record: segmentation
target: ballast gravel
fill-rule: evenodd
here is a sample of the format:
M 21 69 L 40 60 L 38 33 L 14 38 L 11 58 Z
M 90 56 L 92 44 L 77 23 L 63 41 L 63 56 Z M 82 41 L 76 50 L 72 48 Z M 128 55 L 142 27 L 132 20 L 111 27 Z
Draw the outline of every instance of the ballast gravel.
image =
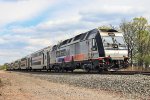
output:
M 98 90 L 105 90 L 107 91 L 119 93 L 123 95 L 130 99 L 135 99 L 150 100 L 150 76 L 142 75 L 136 74 L 138 75 L 112 75 L 94 74 L 80 74 L 62 73 L 26 73 L 20 73 L 19 71 L 19 74 L 28 75 L 33 77 L 38 78 L 52 82 L 57 83 L 67 84 L 75 86 L 80 87 L 90 88 Z

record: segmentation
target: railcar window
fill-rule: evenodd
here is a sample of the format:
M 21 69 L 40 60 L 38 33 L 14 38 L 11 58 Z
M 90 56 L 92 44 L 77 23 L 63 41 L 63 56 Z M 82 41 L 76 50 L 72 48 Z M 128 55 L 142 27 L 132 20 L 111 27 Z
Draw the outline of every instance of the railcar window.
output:
M 15 63 L 18 63 L 18 61 L 15 61 Z
M 77 35 L 74 39 L 74 41 L 79 40 L 81 38 L 82 34 Z
M 21 61 L 27 60 L 26 59 L 26 58 L 22 58 Z
M 65 45 L 66 44 L 68 40 L 66 40 L 62 42 L 62 45 Z
M 64 49 L 65 50 L 61 50 L 61 56 L 65 56 L 66 54 L 66 50 Z
M 43 53 L 43 51 L 40 51 L 40 52 L 33 54 L 32 53 L 32 57 L 37 57 L 42 55 Z
M 68 40 L 68 43 L 70 43 L 72 39 L 72 38 Z
M 66 54 L 66 49 L 62 49 L 64 50 L 57 51 L 56 54 L 57 57 L 65 56 Z
M 37 61 L 39 62 L 32 62 L 32 65 L 41 65 L 41 61 Z
M 32 57 L 36 57 L 37 56 L 37 52 L 36 54 L 33 54 Z
M 81 37 L 81 39 L 82 41 L 85 37 L 87 33 L 83 33 Z
M 39 56 L 43 55 L 43 51 L 42 51 L 38 53 L 38 57 Z
M 57 51 L 56 54 L 57 57 L 61 56 L 60 55 L 60 51 Z
M 25 65 L 26 64 L 21 64 L 21 67 L 24 67 Z
M 55 45 L 52 47 L 52 51 L 55 51 L 57 49 L 57 45 Z

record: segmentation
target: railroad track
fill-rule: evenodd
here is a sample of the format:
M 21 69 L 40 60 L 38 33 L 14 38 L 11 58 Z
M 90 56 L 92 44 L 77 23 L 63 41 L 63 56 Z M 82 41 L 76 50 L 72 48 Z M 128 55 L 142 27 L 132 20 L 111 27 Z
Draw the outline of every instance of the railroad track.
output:
M 144 75 L 150 75 L 150 72 L 138 71 L 114 71 L 100 72 L 101 73 L 97 72 L 93 71 L 94 72 L 79 71 L 69 72 L 60 72 L 58 73 L 53 71 L 49 72 L 49 71 L 44 70 L 42 71 L 14 71 L 16 72 L 20 72 L 27 73 L 38 74 L 36 73 L 41 74 L 55 74 L 53 75 L 57 74 L 57 75 L 61 74 L 59 75 L 64 74 L 68 75 L 71 74 L 84 74 L 82 75 L 87 74 L 93 74 L 108 75 L 137 75 L 135 74 Z
M 146 72 L 142 71 L 144 72 L 140 71 L 109 71 L 111 72 L 106 72 L 106 74 L 111 74 L 116 75 L 114 74 L 119 75 L 119 74 L 122 75 L 133 75 L 137 74 L 144 75 L 150 75 L 150 72 Z M 105 75 L 105 72 L 104 73 Z

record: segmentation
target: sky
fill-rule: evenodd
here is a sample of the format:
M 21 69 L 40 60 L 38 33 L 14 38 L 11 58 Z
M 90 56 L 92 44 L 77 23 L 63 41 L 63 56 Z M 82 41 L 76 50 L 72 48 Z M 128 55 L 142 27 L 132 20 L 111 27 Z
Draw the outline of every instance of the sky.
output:
M 123 19 L 131 20 L 135 17 L 140 17 L 142 16 L 150 20 L 150 5 L 149 7 L 150 1 L 148 0 L 92 0 L 0 0 L 0 64 L 8 63 L 14 61 L 32 53 L 47 46 L 56 44 L 60 41 L 74 36 L 80 33 L 85 32 L 103 25 L 108 25 L 119 26 L 119 25 Z

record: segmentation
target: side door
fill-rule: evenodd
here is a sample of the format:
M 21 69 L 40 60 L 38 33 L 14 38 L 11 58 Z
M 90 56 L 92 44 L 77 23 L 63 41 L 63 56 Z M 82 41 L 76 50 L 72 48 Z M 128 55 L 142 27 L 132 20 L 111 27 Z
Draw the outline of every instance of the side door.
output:
M 89 59 L 98 58 L 99 56 L 97 45 L 95 38 L 91 38 L 93 39 L 89 39 L 88 44 L 88 57 Z
M 28 66 L 26 67 L 30 68 L 30 62 L 31 62 L 29 57 L 28 59 Z
M 70 47 L 70 53 L 71 59 L 73 56 L 73 60 L 75 60 L 75 44 L 71 44 Z
M 87 41 L 88 47 L 88 59 L 92 59 L 92 39 L 90 39 Z
M 95 38 L 92 39 L 92 44 L 91 48 L 92 54 L 91 53 L 92 58 L 98 58 L 99 56 L 98 48 L 97 43 Z
M 46 62 L 46 58 L 47 58 L 45 53 L 43 51 L 42 59 L 43 61 L 42 66 L 45 66 Z
M 47 68 L 49 68 L 50 62 L 50 54 L 48 50 L 46 54 L 47 54 Z

